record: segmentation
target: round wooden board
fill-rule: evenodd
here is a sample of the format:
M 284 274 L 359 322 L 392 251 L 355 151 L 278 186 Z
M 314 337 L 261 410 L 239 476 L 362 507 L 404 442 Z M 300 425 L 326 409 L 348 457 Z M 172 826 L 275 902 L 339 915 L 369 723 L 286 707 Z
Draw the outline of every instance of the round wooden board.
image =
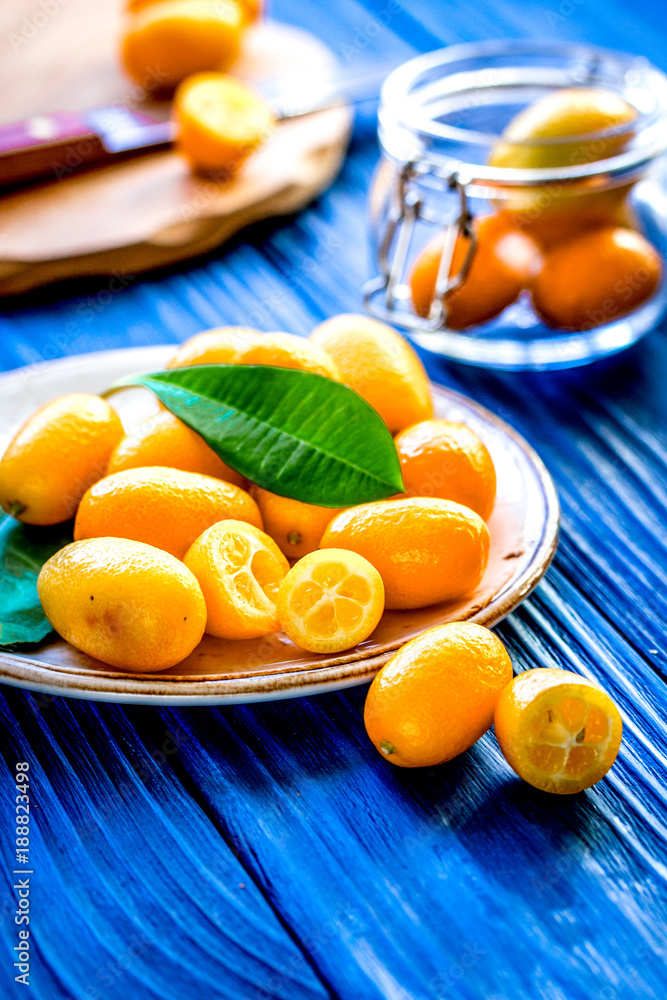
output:
M 0 295 L 12 295 L 63 278 L 99 274 L 129 275 L 182 260 L 216 247 L 250 222 L 299 210 L 333 181 L 345 156 L 352 118 L 348 107 L 337 107 L 279 124 L 271 141 L 248 160 L 232 183 L 225 185 L 192 175 L 184 159 L 173 150 L 160 151 L 16 191 L 0 198 Z M 30 39 L 32 22 L 23 0 L 7 0 L 0 15 L 10 53 L 0 61 L 0 121 L 9 121 L 44 112 L 121 104 L 167 120 L 169 103 L 150 100 L 121 73 L 116 53 L 121 27 L 121 0 L 71 0 Z M 269 21 L 249 29 L 235 73 L 251 82 L 293 75 L 302 89 L 304 80 L 320 81 L 329 77 L 336 62 L 331 51 L 312 35 L 287 25 Z
M 0 652 L 0 682 L 54 694 L 121 702 L 179 704 L 208 704 L 284 698 L 342 688 L 368 681 L 398 647 L 430 627 L 452 620 L 472 620 L 491 627 L 521 603 L 544 575 L 556 548 L 559 510 L 555 487 L 537 455 L 506 423 L 466 397 L 434 385 L 432 389 L 437 416 L 466 423 L 480 435 L 492 454 L 498 477 L 498 494 L 490 521 L 491 547 L 488 568 L 477 590 L 460 602 L 435 605 L 411 611 L 386 611 L 377 629 L 364 643 L 344 653 L 322 656 L 306 653 L 281 633 L 252 640 L 230 642 L 207 636 L 186 660 L 161 674 L 133 674 L 114 669 L 88 657 L 59 638 L 27 654 Z M 82 355 L 12 371 L 0 377 L 0 454 L 16 429 L 36 407 L 59 394 L 76 391 L 100 392 L 117 379 L 134 372 L 162 369 L 174 348 L 150 347 Z M 133 389 L 112 396 L 127 429 L 157 410 L 155 398 L 143 389 Z

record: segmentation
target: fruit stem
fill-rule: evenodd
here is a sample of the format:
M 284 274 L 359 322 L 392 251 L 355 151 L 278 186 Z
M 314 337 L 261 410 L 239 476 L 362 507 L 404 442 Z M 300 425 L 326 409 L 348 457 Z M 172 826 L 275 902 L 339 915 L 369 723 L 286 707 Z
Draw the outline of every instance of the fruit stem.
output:
M 390 755 L 394 753 L 396 749 L 394 745 L 390 742 L 382 739 L 380 746 L 381 752 L 387 755 Z
M 297 531 L 292 531 L 288 533 L 287 540 L 290 545 L 297 545 L 301 543 L 302 539 L 302 535 Z
M 16 518 L 20 517 L 27 509 L 26 505 L 23 504 L 19 501 L 13 501 L 8 504 L 8 511 L 10 515 Z

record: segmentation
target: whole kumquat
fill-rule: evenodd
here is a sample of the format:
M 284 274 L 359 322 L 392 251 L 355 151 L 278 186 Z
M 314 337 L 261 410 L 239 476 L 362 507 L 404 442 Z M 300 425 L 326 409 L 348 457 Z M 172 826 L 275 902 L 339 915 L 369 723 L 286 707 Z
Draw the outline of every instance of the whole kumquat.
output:
M 194 365 L 236 363 L 243 349 L 263 334 L 253 328 L 231 326 L 202 331 L 184 342 L 168 363 L 167 368 L 176 368 Z
M 252 524 L 259 529 L 262 525 L 261 515 L 254 500 L 238 486 L 212 477 L 164 467 L 131 468 L 105 477 L 86 492 L 78 508 L 74 529 L 75 540 L 93 537 L 111 536 L 138 540 L 165 550 L 180 559 L 195 540 L 214 523 L 231 518 Z
M 493 147 L 489 160 L 490 166 L 514 169 L 543 169 L 576 166 L 603 160 L 623 152 L 633 137 L 637 110 L 616 93 L 602 88 L 559 88 L 541 97 L 517 114 L 505 129 L 501 138 Z M 612 225 L 633 228 L 637 224 L 627 198 L 633 184 L 625 183 L 613 188 L 601 189 L 597 178 L 585 178 L 574 184 L 544 184 L 507 191 L 501 206 L 511 214 L 516 225 L 535 239 L 543 250 L 549 250 L 564 240 L 597 226 Z
M 177 664 L 192 652 L 202 637 L 206 620 L 206 607 L 200 587 L 191 572 L 178 560 L 166 552 L 143 543 L 120 538 L 95 538 L 75 542 L 62 549 L 43 565 L 37 581 L 38 594 L 46 616 L 56 631 L 78 649 L 108 664 L 130 671 L 160 671 Z
M 251 365 L 265 365 L 307 371 L 340 381 L 340 373 L 335 362 L 321 346 L 296 335 L 278 332 L 262 334 L 240 351 L 238 359 L 239 363 Z
M 633 134 L 631 126 L 637 117 L 637 110 L 619 95 L 602 88 L 571 87 L 557 89 L 536 100 L 516 115 L 504 130 L 501 140 L 495 145 L 489 160 L 490 165 L 518 169 L 539 169 L 593 162 L 615 155 L 627 145 Z
M 367 317 L 353 314 L 342 314 L 326 321 L 313 330 L 309 339 L 332 358 L 340 374 L 340 379 L 358 393 L 379 413 L 393 434 L 411 424 L 433 416 L 433 407 L 427 375 L 417 354 L 405 339 L 389 326 Z
M 464 424 L 440 419 L 434 419 L 416 424 L 401 432 L 395 439 L 406 493 L 410 496 L 430 496 L 453 501 L 470 508 L 487 521 L 493 508 L 496 491 L 496 473 L 492 458 L 484 444 L 473 430 Z
M 514 225 L 506 213 L 475 220 L 476 243 L 468 272 L 460 285 L 447 293 L 444 300 L 447 316 L 447 327 L 458 330 L 490 321 L 515 301 L 540 266 L 541 258 L 539 248 L 533 239 Z M 426 318 L 430 312 L 444 245 L 444 235 L 438 235 L 424 248 L 413 265 L 409 280 L 415 312 Z M 471 237 L 459 235 L 456 241 L 449 274 L 457 276 L 463 267 L 471 245 Z
M 145 7 L 130 15 L 122 40 L 121 53 L 122 62 L 129 76 L 146 89 L 159 91 L 172 89 L 189 75 L 203 71 L 225 71 L 238 57 L 244 20 L 239 4 L 232 0 L 161 0 Z
M 469 508 L 446 500 L 416 497 L 364 504 L 350 508 L 334 517 L 324 533 L 319 547 L 348 549 L 366 558 L 380 572 L 385 588 L 385 606 L 390 609 L 416 608 L 439 602 L 456 600 L 474 591 L 480 582 L 488 561 L 489 545 L 489 532 L 482 518 Z
M 434 766 L 451 759 L 472 746 L 492 725 L 496 703 L 512 675 L 511 661 L 501 641 L 489 630 L 475 623 L 455 622 L 433 628 L 405 644 L 381 669 L 371 684 L 365 704 L 364 719 L 367 733 L 378 751 L 388 761 L 402 767 Z
M 122 439 L 111 454 L 106 471 L 107 475 L 133 468 L 153 466 L 162 466 L 219 478 L 238 486 L 244 486 L 247 480 L 224 463 L 199 435 L 167 410 L 163 410 L 140 424 Z
M 57 398 L 38 409 L 15 434 L 0 461 L 0 504 L 5 511 L 25 523 L 37 525 L 51 525 L 69 520 L 75 513 L 80 500 L 88 488 L 104 475 L 110 454 L 124 435 L 120 418 L 107 402 L 93 394 L 69 394 Z
M 262 515 L 265 530 L 274 540 L 289 559 L 299 559 L 317 549 L 327 525 L 340 510 L 309 504 L 276 494 L 252 484 L 249 491 L 258 504 Z
M 539 316 L 549 325 L 561 329 L 584 330 L 608 323 L 633 311 L 652 296 L 661 281 L 663 268 L 660 256 L 653 246 L 639 233 L 621 227 L 604 227 L 587 232 L 559 245 L 546 255 L 543 266 L 533 282 L 532 291 L 533 304 Z

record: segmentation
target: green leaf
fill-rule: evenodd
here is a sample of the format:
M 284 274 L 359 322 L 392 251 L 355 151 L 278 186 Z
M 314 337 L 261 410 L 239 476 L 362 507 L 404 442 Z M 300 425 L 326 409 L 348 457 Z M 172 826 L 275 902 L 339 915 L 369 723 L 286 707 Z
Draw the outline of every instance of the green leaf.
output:
M 53 554 L 72 540 L 72 523 L 47 528 L 24 525 L 7 516 L 1 516 L 0 521 L 0 649 L 25 649 L 37 646 L 53 631 L 42 610 L 37 594 L 36 581 L 41 567 Z
M 131 376 L 118 382 L 112 388 L 138 384 L 151 390 L 172 413 L 201 435 L 210 447 L 229 465 L 256 484 L 278 494 L 325 507 L 346 507 L 391 496 L 404 490 L 396 448 L 388 429 L 376 411 L 349 387 L 319 375 L 303 371 L 265 366 L 233 365 L 204 365 Z

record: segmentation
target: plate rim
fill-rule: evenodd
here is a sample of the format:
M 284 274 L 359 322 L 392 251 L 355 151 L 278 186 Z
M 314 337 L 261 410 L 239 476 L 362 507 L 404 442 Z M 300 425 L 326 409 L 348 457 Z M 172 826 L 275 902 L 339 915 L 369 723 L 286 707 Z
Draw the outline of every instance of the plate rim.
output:
M 11 652 L 0 652 L 0 683 L 52 696 L 66 696 L 89 700 L 148 705 L 197 705 L 253 702 L 311 695 L 362 684 L 369 681 L 403 643 L 398 643 L 395 647 L 371 656 L 344 656 L 334 664 L 297 670 L 279 669 L 271 673 L 236 676 L 207 675 L 204 679 L 154 674 L 100 674 L 90 687 L 91 676 L 60 666 L 48 666 L 28 656 L 19 656 Z M 530 463 L 544 498 L 546 514 L 539 541 L 523 574 L 498 596 L 466 620 L 492 628 L 513 611 L 530 595 L 547 571 L 558 546 L 560 519 L 560 506 L 555 483 L 540 456 L 511 425 L 478 402 L 455 390 L 430 382 L 432 393 L 477 412 L 484 422 L 493 426 L 514 442 Z M 16 368 L 0 374 L 0 391 L 5 381 L 11 381 L 25 368 L 40 372 L 83 362 L 90 363 L 134 353 L 158 357 L 174 345 L 163 344 L 94 351 Z

